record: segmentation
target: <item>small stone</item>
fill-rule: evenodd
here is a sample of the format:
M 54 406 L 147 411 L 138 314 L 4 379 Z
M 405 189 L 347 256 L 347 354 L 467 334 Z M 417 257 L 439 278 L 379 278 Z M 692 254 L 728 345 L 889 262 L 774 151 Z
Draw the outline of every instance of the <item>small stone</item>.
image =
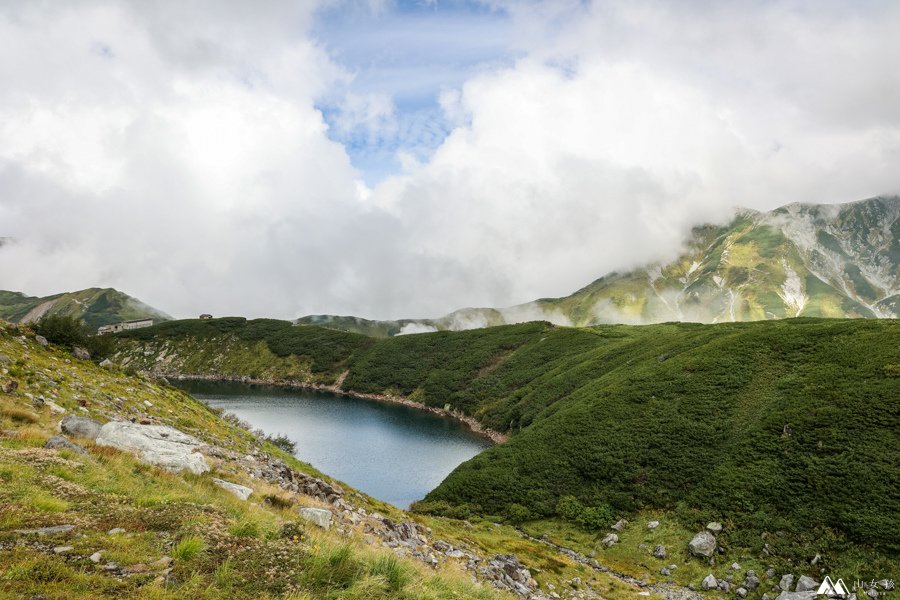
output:
M 741 567 L 739 563 L 735 562 L 731 564 L 731 569 L 736 571 L 741 570 Z
M 666 548 L 662 545 L 656 545 L 653 551 L 653 556 L 661 560 L 667 558 Z
M 53 552 L 56 554 L 64 554 L 69 552 L 75 549 L 71 546 L 57 546 L 53 548 Z
M 605 547 L 610 547 L 615 544 L 619 542 L 619 536 L 613 533 L 609 533 L 601 540 L 601 544 Z
M 103 552 L 104 551 L 97 551 L 89 557 L 90 561 L 95 564 L 99 564 L 102 558 Z
M 48 346 L 49 342 L 48 341 L 45 337 L 40 335 L 36 335 L 35 340 L 40 346 L 44 347 Z
M 123 534 L 127 531 L 126 530 L 122 528 L 112 528 L 114 529 L 110 529 L 107 533 L 109 535 L 116 535 Z
M 718 582 L 713 574 L 708 574 L 703 580 L 701 584 L 702 589 L 707 590 L 718 589 Z
M 665 576 L 669 576 L 671 574 L 671 570 L 667 568 L 663 567 L 660 571 L 661 574 Z
M 148 408 L 152 408 L 153 406 L 153 405 L 150 401 L 146 400 L 143 401 L 144 405 Z
M 99 363 L 99 366 L 103 368 L 111 368 L 113 365 L 112 361 L 107 358 L 105 359 Z
M 164 556 L 159 559 L 148 565 L 148 568 L 153 571 L 160 571 L 165 569 L 169 567 L 174 560 L 168 556 Z
M 736 591 L 737 596 L 741 598 L 745 598 L 748 594 L 748 590 L 743 587 L 739 587 Z
M 817 553 L 810 563 L 812 565 L 816 565 L 821 559 L 821 555 L 818 553 Z
M 117 563 L 113 562 L 109 562 L 102 568 L 107 571 L 115 571 L 119 569 L 119 565 Z
M 54 402 L 49 400 L 45 400 L 45 405 L 49 407 L 52 413 L 57 414 L 64 414 L 68 411 Z
M 655 520 L 648 522 L 647 527 L 649 529 L 653 529 L 657 528 L 660 524 L 660 522 Z
M 723 528 L 722 524 L 718 522 L 711 522 L 707 524 L 706 528 L 710 533 L 717 534 L 721 532 Z
M 91 356 L 88 350 L 82 347 L 74 346 L 72 350 L 72 353 L 75 358 L 82 360 L 90 360 Z
M 615 523 L 612 527 L 613 530 L 620 532 L 624 530 L 628 523 L 628 521 L 624 519 L 621 519 Z
M 773 579 L 775 578 L 777 574 L 774 568 L 768 568 L 765 574 L 768 579 Z

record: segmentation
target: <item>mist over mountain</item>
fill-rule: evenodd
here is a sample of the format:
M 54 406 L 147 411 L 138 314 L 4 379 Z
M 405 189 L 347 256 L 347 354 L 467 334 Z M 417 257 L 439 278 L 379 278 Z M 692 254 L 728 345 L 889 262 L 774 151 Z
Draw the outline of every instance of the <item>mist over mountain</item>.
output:
M 695 226 L 682 254 L 674 261 L 652 264 L 632 271 L 608 274 L 566 297 L 543 299 L 506 308 L 466 308 L 437 319 L 381 321 L 325 315 L 302 317 L 299 322 L 379 336 L 474 328 L 544 319 L 557 324 L 583 326 L 605 323 L 644 324 L 674 321 L 711 323 L 760 320 L 803 316 L 841 318 L 898 318 L 900 309 L 900 197 L 891 196 L 837 205 L 791 204 L 769 212 L 741 210 L 727 226 Z

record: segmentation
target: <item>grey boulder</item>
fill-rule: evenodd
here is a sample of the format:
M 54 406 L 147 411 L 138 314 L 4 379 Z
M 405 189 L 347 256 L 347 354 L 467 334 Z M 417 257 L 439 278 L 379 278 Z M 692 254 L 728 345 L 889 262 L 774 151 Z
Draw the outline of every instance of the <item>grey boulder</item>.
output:
M 664 559 L 668 556 L 665 547 L 662 545 L 656 545 L 653 551 L 653 556 L 659 559 Z
M 619 539 L 618 535 L 613 533 L 609 533 L 601 540 L 601 544 L 605 547 L 610 547 L 615 544 L 618 543 Z
M 72 353 L 75 358 L 82 360 L 90 360 L 91 356 L 88 350 L 82 347 L 74 346 L 72 350 Z
M 223 480 L 214 478 L 212 480 L 214 484 L 230 492 L 242 500 L 247 500 L 249 496 L 253 493 L 253 489 L 248 487 Z
M 47 440 L 44 447 L 50 449 L 63 449 L 72 451 L 81 454 L 85 454 L 86 450 L 76 444 L 61 436 L 53 436 Z
M 713 574 L 708 574 L 703 580 L 701 584 L 702 589 L 707 590 L 718 589 L 718 582 Z
M 48 341 L 45 337 L 40 335 L 36 335 L 34 339 L 40 346 L 44 347 L 48 346 Z
M 810 577 L 804 575 L 799 577 L 795 590 L 797 592 L 816 591 L 820 583 Z
M 300 517 L 313 524 L 326 530 L 330 528 L 332 516 L 331 510 L 306 507 L 301 507 L 298 511 Z
M 794 578 L 794 574 L 786 574 L 779 580 L 779 588 L 784 591 L 789 591 L 793 584 Z
M 695 556 L 708 558 L 713 556 L 717 545 L 715 537 L 708 531 L 704 531 L 696 534 L 689 544 L 689 552 Z
M 61 431 L 66 434 L 75 437 L 79 437 L 93 439 L 97 438 L 102 428 L 102 424 L 92 419 L 73 415 L 69 415 L 62 419 L 60 426 Z
M 201 443 L 195 438 L 171 427 L 159 425 L 144 425 L 127 422 L 110 422 L 103 425 L 96 439 L 97 445 L 113 447 L 125 451 L 135 453 L 144 462 L 158 466 L 172 472 L 188 471 L 196 475 L 210 470 L 203 456 L 195 451 Z

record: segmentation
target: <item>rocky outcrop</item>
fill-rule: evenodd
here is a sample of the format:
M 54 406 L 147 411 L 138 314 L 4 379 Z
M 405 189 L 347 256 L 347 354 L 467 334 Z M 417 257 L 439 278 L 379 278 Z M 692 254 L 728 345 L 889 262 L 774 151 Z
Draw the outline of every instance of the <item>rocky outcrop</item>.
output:
M 75 358 L 82 360 L 90 360 L 91 356 L 88 350 L 81 347 L 76 346 L 72 348 L 72 353 Z
M 60 430 L 64 433 L 71 436 L 92 439 L 96 439 L 100 432 L 102 424 L 92 419 L 73 415 L 69 415 L 62 419 L 60 423 Z
M 171 427 L 159 425 L 144 425 L 127 422 L 111 422 L 103 425 L 95 441 L 99 446 L 108 446 L 137 454 L 141 460 L 173 472 L 186 470 L 196 475 L 210 470 L 203 456 L 196 451 L 201 444 L 197 439 Z

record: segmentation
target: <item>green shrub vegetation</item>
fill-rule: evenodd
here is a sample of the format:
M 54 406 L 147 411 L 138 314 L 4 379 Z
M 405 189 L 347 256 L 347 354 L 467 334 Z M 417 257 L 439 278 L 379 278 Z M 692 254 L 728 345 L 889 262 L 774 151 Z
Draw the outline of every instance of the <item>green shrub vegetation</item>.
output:
M 49 342 L 72 349 L 76 346 L 86 348 L 94 359 L 101 359 L 107 356 L 112 352 L 115 343 L 113 339 L 95 334 L 94 330 L 77 317 L 71 315 L 51 314 L 43 317 L 34 324 L 34 330 L 39 334 L 45 337 Z
M 460 466 L 418 506 L 419 510 L 458 518 L 495 514 L 511 522 L 532 518 L 561 517 L 586 530 L 607 527 L 614 519 L 652 509 L 670 510 L 685 526 L 695 527 L 715 518 L 729 523 L 729 542 L 758 551 L 774 531 L 788 536 L 780 552 L 806 558 L 807 548 L 859 544 L 886 552 L 900 551 L 895 524 L 900 521 L 899 467 L 895 456 L 900 443 L 900 393 L 895 376 L 900 359 L 900 323 L 889 320 L 802 319 L 711 325 L 675 323 L 646 326 L 601 326 L 574 330 L 540 322 L 461 332 L 441 332 L 377 340 L 285 322 L 229 320 L 173 322 L 123 335 L 121 351 L 140 358 L 143 343 L 204 335 L 202 327 L 249 343 L 263 341 L 279 356 L 295 347 L 327 373 L 348 372 L 342 389 L 369 393 L 398 392 L 431 406 L 448 406 L 512 437 Z

